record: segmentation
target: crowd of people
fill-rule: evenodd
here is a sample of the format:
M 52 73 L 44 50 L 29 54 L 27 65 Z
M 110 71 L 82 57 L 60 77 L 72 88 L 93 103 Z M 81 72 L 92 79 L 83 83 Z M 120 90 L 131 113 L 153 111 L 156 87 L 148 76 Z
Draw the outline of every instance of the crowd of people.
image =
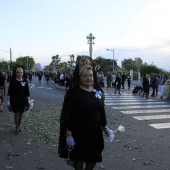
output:
M 150 77 L 150 75 L 146 74 L 145 74 L 143 78 L 142 87 L 143 85 L 143 92 L 142 97 L 146 96 L 147 100 L 148 99 L 150 91 L 152 91 L 150 96 L 153 97 L 158 97 L 158 93 L 160 90 L 160 99 L 163 99 L 163 96 L 166 96 L 166 99 L 170 99 L 170 77 L 168 77 L 167 81 L 165 77 L 164 74 L 155 74 Z
M 146 97 L 148 100 L 149 96 L 151 97 L 158 97 L 158 92 L 160 92 L 160 99 L 163 99 L 163 96 L 166 96 L 166 99 L 170 99 L 170 77 L 166 80 L 165 76 L 162 74 L 155 74 L 151 75 L 145 74 L 140 85 L 135 86 L 134 90 L 132 90 L 132 93 L 135 93 L 142 94 L 142 97 Z M 116 95 L 117 91 L 119 95 L 121 95 L 120 91 L 122 90 L 120 89 L 125 89 L 125 82 L 127 82 L 128 89 L 130 90 L 131 86 L 131 76 L 129 75 L 127 76 L 123 71 L 123 74 L 120 73 L 122 72 L 118 72 L 117 75 L 113 74 L 112 74 L 108 71 L 106 75 L 101 71 L 99 71 L 97 72 L 98 82 L 101 87 L 107 86 L 105 87 L 108 88 L 114 88 L 114 92 Z M 148 94 L 151 93 L 150 95 Z

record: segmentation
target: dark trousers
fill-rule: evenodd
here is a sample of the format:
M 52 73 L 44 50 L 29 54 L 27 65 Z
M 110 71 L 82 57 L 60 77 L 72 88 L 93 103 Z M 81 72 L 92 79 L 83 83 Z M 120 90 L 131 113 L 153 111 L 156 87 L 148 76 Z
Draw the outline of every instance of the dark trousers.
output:
M 153 86 L 153 90 L 152 94 L 153 98 L 155 95 L 155 91 L 156 93 L 156 97 L 158 93 L 158 86 Z
M 128 81 L 128 87 L 130 90 L 130 81 Z
M 122 81 L 122 87 L 124 90 L 124 81 Z

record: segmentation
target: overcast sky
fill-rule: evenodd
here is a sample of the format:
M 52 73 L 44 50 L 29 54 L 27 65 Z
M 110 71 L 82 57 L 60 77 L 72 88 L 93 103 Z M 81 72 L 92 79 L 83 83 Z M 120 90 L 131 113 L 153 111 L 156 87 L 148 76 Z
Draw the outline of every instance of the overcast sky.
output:
M 123 59 L 140 57 L 143 61 L 149 64 L 153 64 L 160 68 L 170 71 L 170 0 L 14 0 L 0 0 L 0 59 L 10 60 L 9 49 L 12 48 L 12 60 L 15 61 L 15 59 L 21 56 L 31 56 L 35 59 L 35 63 L 39 63 L 43 66 L 48 65 L 51 61 L 51 57 L 58 54 L 61 58 L 61 61 L 65 61 L 69 60 L 69 55 L 74 54 L 75 56 L 83 54 L 84 55 L 89 55 L 89 46 L 86 37 L 91 33 L 95 36 L 93 48 L 93 58 L 100 56 L 112 59 L 113 57 L 113 52 L 105 49 L 114 49 L 114 57 L 120 66 Z

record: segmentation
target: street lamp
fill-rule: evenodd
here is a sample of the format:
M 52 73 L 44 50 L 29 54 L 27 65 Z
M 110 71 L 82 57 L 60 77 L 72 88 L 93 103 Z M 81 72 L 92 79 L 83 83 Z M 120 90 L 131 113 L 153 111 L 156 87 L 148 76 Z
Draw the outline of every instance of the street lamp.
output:
M 113 73 L 114 71 L 114 49 L 107 49 L 107 51 L 113 51 Z

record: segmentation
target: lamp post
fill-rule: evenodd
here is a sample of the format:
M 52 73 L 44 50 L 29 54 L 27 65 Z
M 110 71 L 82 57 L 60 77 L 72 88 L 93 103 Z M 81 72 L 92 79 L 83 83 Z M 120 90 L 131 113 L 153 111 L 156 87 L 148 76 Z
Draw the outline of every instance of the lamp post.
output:
M 27 72 L 28 70 L 28 55 L 27 57 Z
M 113 51 L 113 73 L 114 71 L 114 49 L 107 49 L 107 51 Z
M 96 38 L 91 34 L 93 33 L 90 33 L 89 36 L 86 37 L 88 41 L 87 44 L 89 44 L 89 50 L 91 59 L 92 57 L 92 44 L 94 44 L 93 40 Z

